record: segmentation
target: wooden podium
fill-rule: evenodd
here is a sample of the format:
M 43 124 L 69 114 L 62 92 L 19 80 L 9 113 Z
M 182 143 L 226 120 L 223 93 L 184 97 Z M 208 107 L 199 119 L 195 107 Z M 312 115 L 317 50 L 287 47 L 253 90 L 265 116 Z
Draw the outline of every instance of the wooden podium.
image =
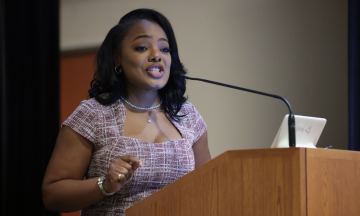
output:
M 228 151 L 158 191 L 126 210 L 126 216 L 216 216 L 230 216 L 239 215 L 250 216 L 254 215 L 269 216 L 341 216 L 360 215 L 360 152 L 355 152 L 342 150 L 318 149 L 290 148 L 286 149 L 265 149 Z

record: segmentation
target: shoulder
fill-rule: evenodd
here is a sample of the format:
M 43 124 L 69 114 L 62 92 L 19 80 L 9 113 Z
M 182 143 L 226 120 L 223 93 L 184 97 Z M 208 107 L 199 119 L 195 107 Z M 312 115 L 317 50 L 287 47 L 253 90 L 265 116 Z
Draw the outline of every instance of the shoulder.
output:
M 180 111 L 179 110 L 179 115 L 183 115 L 180 120 L 180 124 L 184 127 L 185 127 L 188 133 L 192 134 L 191 137 L 192 135 L 193 144 L 197 142 L 197 141 L 207 129 L 207 126 L 204 120 L 200 114 L 196 109 L 190 102 L 185 102 L 187 103 L 184 103 Z
M 195 108 L 192 103 L 189 102 L 185 102 L 182 106 L 179 112 L 180 115 L 186 115 L 196 113 L 198 113 L 196 109 Z
M 121 101 L 117 101 L 112 104 L 106 105 L 102 104 L 94 98 L 89 99 L 81 101 L 79 105 L 70 116 L 64 123 L 66 124 L 69 121 L 79 121 L 83 122 L 84 120 L 90 122 L 94 123 L 97 122 L 107 116 L 113 116 L 114 114 L 114 107 L 118 106 L 120 102 Z
M 105 104 L 107 105 L 102 104 L 94 98 L 92 98 L 90 99 L 81 101 L 81 102 L 77 109 L 86 109 L 90 110 L 99 114 L 99 112 L 104 114 L 111 111 L 115 107 L 120 106 L 118 105 L 122 102 L 119 100 L 118 100 L 111 104 Z M 104 95 L 100 95 L 101 98 Z
M 193 104 L 189 102 L 185 102 L 182 106 L 178 114 L 178 115 L 182 115 L 181 121 L 185 121 L 189 122 L 194 123 L 194 121 L 198 121 L 200 118 L 202 121 L 202 118 L 200 114 L 196 109 Z
M 106 107 L 110 105 L 105 105 L 100 103 L 99 101 L 94 98 L 89 98 L 91 99 L 81 101 L 80 106 L 85 106 L 90 108 L 99 109 L 103 109 L 101 108 Z M 98 96 L 103 99 L 107 99 L 109 96 L 109 94 L 108 93 L 104 93 Z
M 79 108 L 86 109 L 97 110 L 101 109 L 102 104 L 98 102 L 95 98 L 91 98 L 91 99 L 81 101 L 79 106 L 77 107 Z
M 108 123 L 112 123 L 116 120 L 114 112 L 114 106 L 117 106 L 119 103 L 119 101 L 109 105 L 104 105 L 102 104 L 94 98 L 92 98 L 87 100 L 83 100 L 80 104 L 70 116 L 65 121 L 62 125 L 68 126 L 75 131 L 95 144 L 99 143 L 103 136 L 104 132 L 104 125 Z
M 69 126 L 69 124 L 79 125 L 82 122 L 93 122 L 97 120 L 99 115 L 98 116 L 100 109 L 101 111 L 101 104 L 98 102 L 93 98 L 90 99 L 81 101 L 79 105 L 74 111 L 66 120 L 63 124 Z

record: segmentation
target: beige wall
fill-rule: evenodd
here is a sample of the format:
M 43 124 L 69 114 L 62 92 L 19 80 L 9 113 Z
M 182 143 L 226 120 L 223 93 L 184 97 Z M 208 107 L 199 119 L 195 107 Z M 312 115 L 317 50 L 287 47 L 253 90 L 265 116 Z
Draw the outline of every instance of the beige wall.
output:
M 347 1 L 323 0 L 310 1 L 266 0 L 224 0 L 220 1 L 192 0 L 173 1 L 169 0 L 116 0 L 61 0 L 61 50 L 69 50 L 99 46 L 109 29 L 118 22 L 121 16 L 133 9 L 143 7 L 157 9 L 169 18 L 175 31 L 179 47 L 181 59 L 189 71 L 189 76 L 205 78 L 280 95 L 288 99 L 292 106 L 295 114 L 327 118 L 328 122 L 318 144 L 321 147 L 331 145 L 336 148 L 347 149 Z M 209 144 L 212 158 L 230 149 L 268 148 L 272 142 L 283 118 L 287 111 L 285 104 L 279 100 L 273 99 L 193 81 L 188 81 L 187 92 L 190 101 L 194 104 L 208 124 Z

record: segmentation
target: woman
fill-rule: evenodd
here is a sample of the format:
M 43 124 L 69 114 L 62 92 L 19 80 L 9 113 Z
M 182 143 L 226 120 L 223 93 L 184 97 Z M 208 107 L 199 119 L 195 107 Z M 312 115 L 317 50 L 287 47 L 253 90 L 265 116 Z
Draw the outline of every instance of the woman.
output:
M 153 10 L 139 9 L 126 14 L 116 26 L 112 28 L 106 37 L 97 55 L 97 68 L 90 92 L 91 99 L 83 102 L 63 124 L 58 137 L 54 151 L 46 172 L 42 188 L 44 204 L 48 209 L 64 212 L 70 212 L 82 209 L 82 215 L 125 215 L 125 210 L 130 206 L 210 160 L 207 139 L 206 124 L 192 105 L 184 97 L 185 81 L 174 75 L 174 71 L 186 73 L 179 59 L 176 41 L 171 25 L 163 15 Z

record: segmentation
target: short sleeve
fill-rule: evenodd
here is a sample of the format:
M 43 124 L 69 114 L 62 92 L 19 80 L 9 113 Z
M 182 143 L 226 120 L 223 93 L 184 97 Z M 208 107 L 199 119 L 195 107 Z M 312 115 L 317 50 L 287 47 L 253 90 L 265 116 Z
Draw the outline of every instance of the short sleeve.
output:
M 80 104 L 67 120 L 62 124 L 62 126 L 64 125 L 69 127 L 82 136 L 89 140 L 94 144 L 98 143 L 99 126 L 98 121 L 99 123 L 99 111 L 94 110 L 94 106 L 95 105 L 90 102 L 91 99 L 86 101 L 82 101 Z
M 193 119 L 193 129 L 195 133 L 194 133 L 195 135 L 193 143 L 194 145 L 202 135 L 206 132 L 207 128 L 207 126 L 204 120 L 200 114 L 195 108 L 192 104 L 193 111 L 193 115 L 192 113 Z

